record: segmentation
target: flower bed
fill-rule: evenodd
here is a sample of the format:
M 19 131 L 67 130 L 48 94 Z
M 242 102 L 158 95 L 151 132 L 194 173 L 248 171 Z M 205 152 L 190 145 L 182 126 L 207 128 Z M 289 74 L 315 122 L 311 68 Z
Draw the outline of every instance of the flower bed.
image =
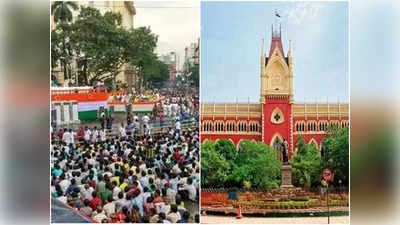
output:
M 257 192 L 239 192 L 237 196 L 239 200 L 228 200 L 228 194 L 223 192 L 203 192 L 201 196 L 201 203 L 202 207 L 223 208 L 231 208 L 231 209 L 240 207 L 250 213 L 259 210 L 266 210 L 276 212 L 284 212 L 289 210 L 302 211 L 310 211 L 308 210 L 322 211 L 326 210 L 326 195 L 321 195 L 314 193 L 308 193 L 296 190 L 297 191 L 283 190 L 285 191 Z M 342 208 L 348 207 L 349 203 L 347 194 L 329 194 L 329 206 L 344 209 Z

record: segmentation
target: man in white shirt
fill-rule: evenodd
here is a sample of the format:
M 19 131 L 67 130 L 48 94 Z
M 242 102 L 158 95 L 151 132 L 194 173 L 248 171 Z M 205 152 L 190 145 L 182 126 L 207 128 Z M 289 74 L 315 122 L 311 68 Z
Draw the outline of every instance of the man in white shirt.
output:
M 101 141 L 104 142 L 106 141 L 106 133 L 105 129 L 101 129 L 99 133 Z
M 180 119 L 177 119 L 175 124 L 175 128 L 176 132 L 178 135 L 179 138 L 181 134 L 181 124 L 179 120 Z
M 85 127 L 84 138 L 84 139 L 87 143 L 90 139 L 92 133 L 90 129 L 87 128 L 89 127 Z
M 121 127 L 119 129 L 120 136 L 124 138 L 126 137 L 126 132 L 125 128 L 124 123 L 121 123 Z
M 71 133 L 66 129 L 64 129 L 64 131 L 62 139 L 68 146 L 71 140 Z
M 105 204 L 103 208 L 107 217 L 109 217 L 113 214 L 116 213 L 115 202 L 113 201 L 113 197 L 111 196 L 109 196 L 108 200 L 107 198 L 107 203 Z
M 150 135 L 150 130 L 149 123 L 150 119 L 148 115 L 147 117 L 147 114 L 143 116 L 142 119 L 145 129 L 145 133 L 146 135 Z
M 181 191 L 185 190 L 188 191 L 188 198 L 193 201 L 196 201 L 196 197 L 197 191 L 194 185 L 193 186 L 193 182 L 192 178 L 188 178 L 187 183 L 182 187 L 178 189 Z
M 70 185 L 71 184 L 69 180 L 67 179 L 66 178 L 64 173 L 60 176 L 60 180 L 61 180 L 59 183 L 60 187 L 64 194 L 65 194 L 65 193 L 67 189 Z
M 83 199 L 88 199 L 89 201 L 92 200 L 92 192 L 94 191 L 93 187 L 91 187 L 87 184 L 85 184 L 83 189 L 81 189 L 81 192 Z
M 169 186 L 167 190 L 167 193 L 166 193 L 172 204 L 175 204 L 176 200 L 175 202 L 177 191 L 172 188 L 172 184 L 169 184 Z
M 92 138 L 92 142 L 94 143 L 97 142 L 99 134 L 99 131 L 95 125 L 93 132 Z

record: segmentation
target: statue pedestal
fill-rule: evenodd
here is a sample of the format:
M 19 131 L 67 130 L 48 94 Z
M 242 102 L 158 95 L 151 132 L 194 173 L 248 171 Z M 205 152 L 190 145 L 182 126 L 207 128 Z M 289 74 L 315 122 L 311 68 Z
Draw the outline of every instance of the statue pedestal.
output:
M 281 170 L 281 183 L 280 188 L 293 188 L 294 186 L 292 184 L 292 168 L 290 164 L 286 164 L 288 165 L 282 165 Z

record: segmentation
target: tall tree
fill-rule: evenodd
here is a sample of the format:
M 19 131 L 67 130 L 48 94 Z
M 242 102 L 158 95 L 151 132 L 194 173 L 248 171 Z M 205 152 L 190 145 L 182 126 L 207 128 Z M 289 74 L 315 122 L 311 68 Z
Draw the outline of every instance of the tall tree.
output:
M 340 179 L 343 185 L 348 186 L 349 176 L 349 128 L 347 127 L 340 129 L 336 127 L 332 126 L 328 130 L 328 136 L 324 139 L 322 143 L 324 150 L 323 163 L 323 167 L 330 169 L 334 172 L 334 184 L 338 185 Z
M 154 52 L 155 48 L 157 44 L 158 36 L 152 33 L 150 27 L 140 27 L 135 29 L 131 32 L 130 39 L 131 42 L 134 43 L 129 50 L 129 63 L 134 66 L 138 69 L 139 83 L 139 89 L 142 89 L 149 79 L 149 78 L 154 72 L 152 67 L 154 67 L 157 60 L 157 57 Z
M 303 138 L 301 136 L 297 138 L 297 142 L 300 142 L 300 148 L 298 147 L 297 151 L 294 155 L 290 161 L 292 167 L 294 180 L 294 185 L 299 186 L 304 186 L 308 187 L 313 184 L 315 185 L 319 184 L 321 179 L 322 163 L 321 157 L 318 155 L 318 151 L 314 144 L 306 145 Z M 304 144 L 304 148 L 303 146 L 302 142 Z
M 276 152 L 274 148 L 266 145 L 263 143 L 257 143 L 249 140 L 245 140 L 240 143 L 239 150 L 237 156 L 235 160 L 235 167 L 231 175 L 231 179 L 235 180 L 242 188 L 244 181 L 249 181 L 252 185 L 252 186 L 264 188 L 271 188 L 278 187 L 279 185 L 280 164 L 276 157 Z
M 229 165 L 224 157 L 215 150 L 215 142 L 211 141 L 205 141 L 201 146 L 201 173 L 202 187 L 213 187 L 215 188 L 220 187 L 224 187 L 225 183 L 228 179 L 228 175 Z
M 120 13 L 106 12 L 103 16 L 98 9 L 88 7 L 81 7 L 80 14 L 76 20 L 72 25 L 73 32 L 71 38 L 73 42 L 77 60 L 78 69 L 80 73 L 80 84 L 92 85 L 94 81 L 103 81 L 107 79 L 112 79 L 114 80 L 123 64 L 127 62 L 129 51 L 133 47 L 130 45 L 137 44 L 131 42 L 130 36 L 133 31 L 128 31 L 121 26 L 122 19 Z

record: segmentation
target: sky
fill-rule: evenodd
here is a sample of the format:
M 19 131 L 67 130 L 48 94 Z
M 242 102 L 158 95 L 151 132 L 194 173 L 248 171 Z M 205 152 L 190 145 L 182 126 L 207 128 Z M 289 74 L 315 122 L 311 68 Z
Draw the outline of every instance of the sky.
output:
M 361 99 L 367 102 L 375 102 L 375 99 L 385 100 L 392 103 L 394 99 L 400 100 L 400 91 L 399 87 L 400 83 L 399 73 L 400 69 L 399 58 L 400 46 L 398 41 L 400 36 L 399 27 L 400 1 L 382 0 L 378 1 L 372 0 L 357 0 L 351 2 L 350 37 L 350 56 L 351 61 L 350 74 L 351 97 L 352 101 Z
M 287 54 L 289 38 L 292 42 L 294 66 L 294 92 L 295 102 L 311 102 L 326 102 L 328 97 L 328 102 L 349 102 L 349 36 L 348 3 L 344 2 L 201 2 L 201 9 L 201 102 L 227 102 L 242 101 L 259 102 L 260 74 L 260 59 L 262 38 L 265 38 L 265 52 L 269 51 L 272 24 L 282 23 L 282 42 L 285 55 Z M 282 18 L 277 18 L 274 14 L 276 8 Z
M 171 1 L 167 2 L 145 1 L 135 1 L 136 13 L 134 20 L 134 27 L 146 26 L 150 26 L 152 31 L 159 36 L 158 45 L 155 52 L 160 55 L 169 53 L 173 51 L 177 52 L 179 59 L 179 64 L 182 65 L 184 58 L 184 51 L 185 47 L 190 45 L 190 43 L 197 42 L 197 40 L 200 36 L 200 5 L 199 1 L 193 1 L 175 2 Z

